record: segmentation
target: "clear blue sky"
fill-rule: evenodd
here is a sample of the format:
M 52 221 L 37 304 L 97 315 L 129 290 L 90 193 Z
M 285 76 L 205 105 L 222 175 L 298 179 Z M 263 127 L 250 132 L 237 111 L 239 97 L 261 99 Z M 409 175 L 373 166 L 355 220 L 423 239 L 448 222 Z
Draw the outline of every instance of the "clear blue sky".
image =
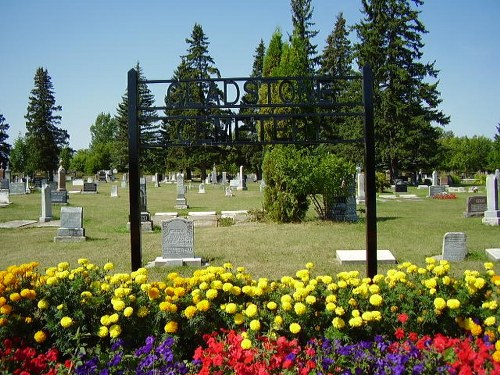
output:
M 63 106 L 61 127 L 69 131 L 71 148 L 79 149 L 88 147 L 90 140 L 90 126 L 101 112 L 114 114 L 126 89 L 127 71 L 139 61 L 148 79 L 169 79 L 180 62 L 180 56 L 186 53 L 187 45 L 185 39 L 189 37 L 195 23 L 201 24 L 209 42 L 209 52 L 224 77 L 247 76 L 251 71 L 255 49 L 262 38 L 267 45 L 274 30 L 279 27 L 285 35 L 292 31 L 290 0 L 192 0 L 186 1 L 160 0 L 142 1 L 120 0 L 22 0 L 1 0 L 0 5 L 0 112 L 10 125 L 8 142 L 12 144 L 19 134 L 26 131 L 24 118 L 35 72 L 38 67 L 45 67 L 52 79 L 57 104 Z M 451 117 L 451 123 L 444 129 L 453 131 L 458 136 L 484 135 L 492 139 L 500 119 L 500 0 L 426 0 L 420 17 L 429 32 L 423 38 L 425 44 L 423 62 L 435 61 L 438 69 L 443 102 L 440 108 Z M 361 19 L 361 2 L 357 0 L 313 0 L 315 29 L 320 32 L 314 41 L 322 51 L 327 35 L 332 31 L 337 14 L 342 11 L 350 26 Z

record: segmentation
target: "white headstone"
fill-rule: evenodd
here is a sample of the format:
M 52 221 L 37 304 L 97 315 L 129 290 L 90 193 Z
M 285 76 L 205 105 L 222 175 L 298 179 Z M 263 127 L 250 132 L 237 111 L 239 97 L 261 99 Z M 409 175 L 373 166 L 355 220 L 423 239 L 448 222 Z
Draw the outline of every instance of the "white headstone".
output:
M 192 221 L 180 218 L 175 218 L 170 220 L 162 221 L 162 256 L 156 258 L 155 263 L 156 266 L 180 266 L 185 264 L 194 265 L 201 265 L 201 258 L 195 258 L 194 249 L 194 225 Z
M 244 174 L 244 170 L 243 166 L 240 166 L 239 179 L 239 183 L 237 189 L 238 190 L 247 190 L 246 181 Z
M 454 261 L 459 261 L 464 260 L 467 254 L 466 239 L 466 234 L 462 232 L 447 232 L 443 238 L 442 252 L 441 256 L 436 257 L 443 260 Z
M 498 201 L 498 180 L 495 174 L 489 174 L 486 179 L 487 203 L 487 209 L 484 213 L 484 216 L 481 223 L 495 226 L 500 226 L 500 213 Z
M 222 172 L 222 184 L 226 184 L 227 182 L 227 172 L 223 171 L 225 172 Z
M 205 188 L 205 187 L 204 183 L 200 183 L 199 186 L 198 193 L 200 194 L 204 194 L 206 193 Z
M 10 203 L 10 199 L 9 190 L 7 189 L 0 189 L 0 205 L 9 205 Z
M 439 185 L 438 179 L 438 175 L 437 171 L 433 171 L 432 174 L 432 186 L 436 186 Z
M 52 218 L 51 190 L 51 186 L 49 185 L 43 185 L 41 191 L 41 215 L 39 219 L 39 222 L 47 222 L 51 220 Z
M 356 180 L 357 180 L 356 202 L 357 204 L 364 203 L 365 203 L 365 177 L 363 172 L 359 172 L 358 171 Z
M 177 192 L 176 203 L 174 207 L 174 208 L 181 209 L 186 209 L 188 208 L 187 201 L 185 195 L 184 177 L 182 173 L 178 173 L 176 177 L 177 183 Z
M 110 192 L 111 197 L 118 197 L 118 186 L 116 185 L 112 185 L 111 188 L 111 194 Z
M 57 190 L 58 191 L 66 191 L 66 171 L 62 165 L 62 158 L 60 161 L 59 168 L 57 172 L 58 181 Z

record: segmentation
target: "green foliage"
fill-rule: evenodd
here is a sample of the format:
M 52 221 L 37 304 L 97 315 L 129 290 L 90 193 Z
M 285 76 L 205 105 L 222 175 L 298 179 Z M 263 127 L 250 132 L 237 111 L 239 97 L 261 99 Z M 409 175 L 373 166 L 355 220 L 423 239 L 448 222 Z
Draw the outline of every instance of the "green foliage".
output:
M 375 177 L 376 191 L 382 193 L 387 189 L 390 187 L 390 182 L 387 180 L 386 175 L 385 173 L 381 172 L 376 172 Z
M 66 130 L 57 127 L 61 121 L 61 116 L 54 114 L 62 110 L 61 106 L 56 104 L 52 82 L 47 70 L 40 67 L 36 71 L 34 80 L 35 86 L 31 93 L 27 110 L 26 119 L 26 141 L 30 150 L 28 157 L 28 164 L 31 164 L 34 170 L 43 171 L 51 180 L 53 171 L 57 168 L 59 160 L 59 154 L 62 148 L 68 145 L 69 135 Z
M 15 141 L 10 154 L 10 166 L 11 170 L 15 173 L 25 173 L 30 174 L 34 173 L 34 170 L 29 163 L 28 158 L 29 154 L 29 150 L 26 138 L 19 134 Z
M 5 118 L 1 113 L 0 115 L 0 163 L 5 167 L 7 163 L 9 160 L 9 156 L 11 148 L 11 145 L 7 143 L 8 136 L 7 131 L 9 128 L 9 124 L 5 122 Z
M 332 154 L 328 154 L 321 149 L 311 150 L 288 146 L 277 146 L 266 151 L 263 164 L 263 169 L 266 182 L 266 187 L 264 191 L 264 208 L 267 212 L 271 220 L 279 222 L 297 222 L 303 220 L 309 207 L 309 197 L 313 202 L 317 213 L 323 219 L 328 219 L 330 215 L 330 207 L 337 197 L 346 197 L 353 181 L 354 165 Z
M 469 138 L 468 136 L 460 137 L 453 136 L 453 133 L 446 133 L 440 140 L 444 155 L 440 167 L 442 170 L 454 171 L 458 173 L 468 173 L 487 170 L 491 163 L 491 157 L 492 153 L 495 148 L 495 142 L 483 136 L 474 136 Z

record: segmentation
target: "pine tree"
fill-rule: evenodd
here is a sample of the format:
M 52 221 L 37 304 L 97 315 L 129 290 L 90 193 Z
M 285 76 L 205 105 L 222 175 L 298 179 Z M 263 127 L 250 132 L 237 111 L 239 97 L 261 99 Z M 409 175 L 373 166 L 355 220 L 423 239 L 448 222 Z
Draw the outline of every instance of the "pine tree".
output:
M 3 165 L 4 169 L 6 167 L 8 162 L 9 162 L 9 157 L 11 149 L 11 145 L 7 143 L 8 136 L 7 131 L 10 127 L 8 123 L 7 124 L 5 118 L 2 113 L 1 115 L 0 113 L 0 165 Z
M 442 125 L 448 124 L 449 120 L 437 107 L 441 102 L 437 78 L 438 72 L 432 63 L 422 63 L 423 49 L 422 35 L 428 32 L 419 18 L 419 12 L 415 9 L 423 4 L 423 0 L 362 0 L 364 19 L 356 26 L 359 42 L 356 47 L 360 65 L 370 64 L 373 70 L 374 82 L 375 130 L 377 142 L 377 152 L 381 159 L 378 161 L 390 170 L 391 179 L 397 177 L 400 169 L 413 170 L 418 167 L 415 161 L 432 158 L 437 148 L 437 134 L 432 122 Z M 419 147 L 425 144 L 425 148 Z
M 317 55 L 317 45 L 312 44 L 312 39 L 318 34 L 318 30 L 311 30 L 314 26 L 314 22 L 312 22 L 313 8 L 311 5 L 311 0 L 291 0 L 291 1 L 293 32 L 290 42 L 292 42 L 293 35 L 297 36 L 301 39 L 305 41 L 307 57 L 309 61 L 311 71 L 314 71 L 315 66 L 319 63 L 319 59 Z
M 51 181 L 53 176 L 53 171 L 57 169 L 59 158 L 59 154 L 62 148 L 68 145 L 69 135 L 66 130 L 57 127 L 61 122 L 61 116 L 54 113 L 61 111 L 62 107 L 56 104 L 52 82 L 47 70 L 41 67 L 36 70 L 34 79 L 35 83 L 35 87 L 31 92 L 29 103 L 25 117 L 27 121 L 26 126 L 27 131 L 26 136 L 29 147 L 31 151 L 29 155 L 30 162 L 35 170 L 44 171 Z
M 117 129 L 112 154 L 113 166 L 120 170 L 128 170 L 128 94 L 126 91 L 122 98 L 122 102 L 118 105 L 116 117 L 115 115 Z M 139 117 L 139 122 L 141 143 L 146 144 L 151 144 L 156 142 L 159 137 L 159 126 L 157 122 L 157 116 L 155 110 L 140 110 L 138 115 Z M 141 149 L 140 162 L 144 172 L 153 173 L 163 170 L 163 157 L 156 155 L 150 150 Z M 138 87 L 138 106 L 146 108 L 154 106 L 154 97 L 146 83 L 140 83 Z M 139 80 L 146 80 L 139 62 L 135 66 Z

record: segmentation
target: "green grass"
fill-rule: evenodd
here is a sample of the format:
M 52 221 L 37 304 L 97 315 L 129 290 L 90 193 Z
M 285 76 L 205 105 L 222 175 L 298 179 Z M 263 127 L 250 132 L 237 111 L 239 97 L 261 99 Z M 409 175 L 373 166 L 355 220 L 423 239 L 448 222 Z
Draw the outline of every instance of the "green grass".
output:
M 335 259 L 335 249 L 365 249 L 365 226 L 362 212 L 360 222 L 354 224 L 317 221 L 311 208 L 305 223 L 298 224 L 251 223 L 213 228 L 195 228 L 195 255 L 209 260 L 211 264 L 219 265 L 229 261 L 235 266 L 244 266 L 255 277 L 277 278 L 293 274 L 308 262 L 313 262 L 317 273 L 334 274 L 343 270 L 359 269 L 363 274 L 367 271 L 365 265 L 353 266 L 340 266 Z M 84 257 L 99 265 L 111 260 L 120 272 L 130 272 L 130 237 L 127 230 L 128 212 L 128 189 L 119 189 L 119 198 L 110 198 L 110 184 L 100 183 L 98 194 L 70 194 L 70 205 L 84 207 L 84 225 L 88 241 L 77 243 L 53 243 L 58 227 L 31 227 L 15 229 L 0 229 L 0 246 L 2 250 L 0 269 L 4 269 L 10 265 L 38 261 L 42 269 L 66 260 L 75 265 L 78 258 Z M 422 199 L 415 201 L 377 201 L 378 233 L 378 248 L 391 250 L 399 262 L 409 261 L 423 266 L 426 257 L 440 254 L 443 236 L 447 232 L 466 232 L 469 256 L 465 261 L 454 263 L 453 270 L 459 273 L 466 269 L 482 269 L 482 264 L 487 260 L 484 249 L 500 246 L 500 228 L 483 225 L 480 218 L 463 218 L 467 193 L 457 193 L 457 200 L 436 200 L 425 197 L 426 191 L 411 189 L 410 193 L 417 193 Z M 236 191 L 234 197 L 227 199 L 221 186 L 206 185 L 207 194 L 198 194 L 198 183 L 193 183 L 186 196 L 190 207 L 188 211 L 262 209 L 262 194 L 257 183 L 249 183 L 249 191 Z M 12 205 L 0 209 L 0 222 L 24 219 L 38 220 L 41 212 L 39 192 L 28 195 L 11 196 Z M 176 185 L 164 185 L 155 189 L 151 183 L 148 187 L 148 208 L 151 213 L 176 211 L 174 207 L 176 194 Z M 144 264 L 161 255 L 161 232 L 157 231 L 142 234 L 142 257 Z M 151 274 L 153 278 L 159 278 L 172 269 L 152 269 Z M 379 265 L 379 273 L 395 266 Z M 60 206 L 53 206 L 54 216 L 59 217 Z M 174 269 L 189 275 L 192 269 Z M 500 265 L 496 264 L 496 272 L 500 274 Z

